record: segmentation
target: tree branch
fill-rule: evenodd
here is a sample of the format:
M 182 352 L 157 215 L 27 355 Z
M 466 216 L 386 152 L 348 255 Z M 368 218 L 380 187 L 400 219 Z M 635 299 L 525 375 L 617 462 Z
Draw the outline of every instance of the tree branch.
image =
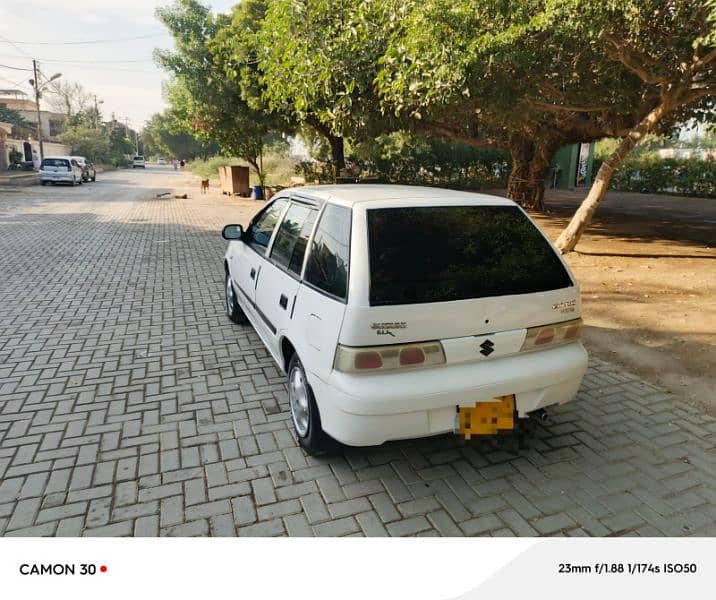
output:
M 648 84 L 661 84 L 666 83 L 666 79 L 649 73 L 642 63 L 649 63 L 653 65 L 653 62 L 641 54 L 637 56 L 633 53 L 628 51 L 624 44 L 612 35 L 607 34 L 604 38 L 612 45 L 614 50 L 610 53 L 626 67 L 633 72 L 644 82 Z
M 524 101 L 535 107 L 543 109 L 552 112 L 582 112 L 586 113 L 597 112 L 604 112 L 609 110 L 613 107 L 605 106 L 577 106 L 559 105 L 546 102 L 534 98 L 528 97 Z
M 437 135 L 475 148 L 495 146 L 498 147 L 505 147 L 507 142 L 501 142 L 492 138 L 479 138 L 470 136 L 460 133 L 445 125 L 434 122 L 417 121 L 414 126 L 425 133 Z

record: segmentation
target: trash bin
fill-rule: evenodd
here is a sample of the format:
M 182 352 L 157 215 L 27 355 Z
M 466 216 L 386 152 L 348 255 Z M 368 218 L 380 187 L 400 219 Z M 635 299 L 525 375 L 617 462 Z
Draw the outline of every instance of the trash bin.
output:
M 263 198 L 263 191 L 261 186 L 259 185 L 255 185 L 257 186 L 253 186 L 251 197 L 253 199 L 258 200 L 262 200 Z

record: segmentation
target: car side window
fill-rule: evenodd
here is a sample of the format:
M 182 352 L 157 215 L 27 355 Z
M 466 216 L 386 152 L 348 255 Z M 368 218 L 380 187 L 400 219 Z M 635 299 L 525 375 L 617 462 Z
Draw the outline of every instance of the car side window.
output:
M 306 269 L 305 280 L 317 288 L 342 300 L 346 300 L 348 276 L 351 221 L 351 209 L 328 204 L 322 215 L 312 243 Z
M 268 245 L 277 222 L 287 203 L 286 198 L 282 198 L 275 201 L 264 210 L 252 223 L 249 229 L 247 238 L 249 245 L 255 249 L 260 253 L 264 252 Z
M 270 255 L 277 263 L 296 274 L 300 275 L 306 248 L 317 214 L 316 210 L 300 204 L 292 203 L 288 209 L 284 218 L 279 227 Z

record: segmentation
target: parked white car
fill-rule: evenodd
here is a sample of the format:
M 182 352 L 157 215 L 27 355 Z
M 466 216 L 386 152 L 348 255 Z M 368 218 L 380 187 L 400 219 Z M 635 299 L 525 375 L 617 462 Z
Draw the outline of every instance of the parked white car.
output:
M 240 225 L 226 225 L 222 235 L 231 242 L 225 255 L 225 297 L 228 316 L 237 323 L 250 322 L 287 378 L 291 414 L 298 441 L 309 453 L 327 449 L 334 440 L 355 446 L 374 445 L 390 440 L 457 432 L 468 437 L 514 431 L 521 419 L 548 406 L 573 400 L 587 367 L 587 354 L 580 341 L 580 290 L 569 269 L 548 240 L 520 207 L 505 198 L 433 188 L 381 185 L 339 185 L 283 190 L 258 213 L 244 232 Z
M 136 155 L 133 159 L 133 163 L 132 164 L 133 168 L 146 168 L 146 161 L 144 156 L 140 155 Z
M 71 185 L 81 185 L 83 181 L 83 169 L 73 157 L 67 156 L 50 157 L 43 158 L 39 171 L 40 181 L 42 185 L 59 183 L 68 183 Z

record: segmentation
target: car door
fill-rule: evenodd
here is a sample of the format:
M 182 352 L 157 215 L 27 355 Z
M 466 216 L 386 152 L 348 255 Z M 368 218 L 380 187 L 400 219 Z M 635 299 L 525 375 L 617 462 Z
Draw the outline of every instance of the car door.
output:
M 249 317 L 254 325 L 258 328 L 261 320 L 260 313 L 256 310 L 255 301 L 256 284 L 261 276 L 261 271 L 266 262 L 265 255 L 275 228 L 288 203 L 287 198 L 278 198 L 269 204 L 253 218 L 241 241 L 233 243 L 230 259 L 230 269 L 240 306 Z
M 264 339 L 270 340 L 269 349 L 280 364 L 282 359 L 281 342 L 286 335 L 290 327 L 307 245 L 318 213 L 316 204 L 307 200 L 293 200 L 283 215 L 271 245 L 268 259 L 262 267 L 260 279 L 257 284 L 255 302 L 257 311 L 262 316 L 259 326 L 263 329 Z
M 310 244 L 302 281 L 297 294 L 293 319 L 300 330 L 300 347 L 297 341 L 296 346 L 306 369 L 325 380 L 330 375 L 348 298 L 351 227 L 351 208 L 328 203 L 321 214 Z

